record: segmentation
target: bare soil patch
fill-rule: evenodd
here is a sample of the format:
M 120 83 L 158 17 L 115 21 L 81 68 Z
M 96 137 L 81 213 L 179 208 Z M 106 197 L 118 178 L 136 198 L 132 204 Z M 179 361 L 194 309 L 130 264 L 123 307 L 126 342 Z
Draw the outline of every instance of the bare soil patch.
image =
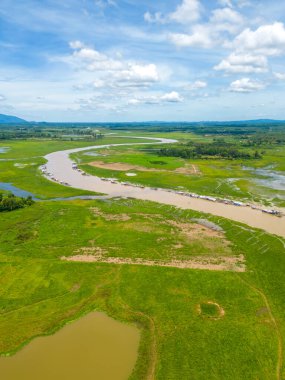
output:
M 246 269 L 244 263 L 244 256 L 218 258 L 214 257 L 194 257 L 189 260 L 170 260 L 166 261 L 158 260 L 148 260 L 140 258 L 130 258 L 108 257 L 93 250 L 93 248 L 83 248 L 82 251 L 84 253 L 68 257 L 61 257 L 61 260 L 75 262 L 98 263 L 103 263 L 123 265 L 136 265 L 151 266 L 168 267 L 184 269 L 195 269 L 217 271 L 223 271 L 244 272 Z
M 225 236 L 222 232 L 214 230 L 205 226 L 201 225 L 197 223 L 184 223 L 170 220 L 167 223 L 173 226 L 178 229 L 184 234 L 188 237 L 192 239 L 197 239 L 197 238 L 201 239 L 201 237 L 208 237 L 213 238 L 213 237 L 225 240 Z
M 171 172 L 171 170 L 152 168 L 148 168 L 143 166 L 135 165 L 124 163 L 117 162 L 113 163 L 108 163 L 101 161 L 96 161 L 89 163 L 89 165 L 95 167 L 103 169 L 118 171 L 128 171 L 133 170 L 145 172 Z M 200 175 L 201 173 L 196 165 L 185 165 L 184 167 L 178 168 L 172 171 L 175 173 L 189 175 Z
M 89 165 L 94 167 L 111 170 L 120 171 L 127 171 L 131 170 L 144 171 L 150 171 L 160 172 L 163 171 L 158 169 L 152 168 L 148 168 L 137 165 L 133 165 L 129 164 L 116 162 L 117 163 L 106 163 L 102 161 L 96 161 L 89 163 Z

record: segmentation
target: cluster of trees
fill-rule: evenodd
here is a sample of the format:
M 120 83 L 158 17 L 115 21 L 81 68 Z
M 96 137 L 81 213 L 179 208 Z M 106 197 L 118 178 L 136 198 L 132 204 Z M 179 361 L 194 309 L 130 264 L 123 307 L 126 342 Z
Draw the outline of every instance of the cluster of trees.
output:
M 31 206 L 34 202 L 34 201 L 30 195 L 26 198 L 22 198 L 14 196 L 11 192 L 6 195 L 2 195 L 4 194 L 0 193 L 0 212 L 7 211 L 12 211 L 16 209 L 22 208 L 26 206 Z
M 21 127 L 1 126 L 0 131 L 0 140 L 23 139 L 33 138 L 40 139 L 56 139 L 73 140 L 77 139 L 92 140 L 102 139 L 103 135 L 97 129 L 93 129 L 88 127 L 82 128 L 58 128 L 54 127 L 46 128 L 37 126 L 33 127 Z
M 179 145 L 166 147 L 159 150 L 158 153 L 160 156 L 179 157 L 186 159 L 195 158 L 203 158 L 214 157 L 232 159 L 256 159 L 261 158 L 261 154 L 257 151 L 251 153 L 244 151 L 239 150 L 235 148 L 232 144 L 223 143 L 222 141 L 218 141 L 211 143 L 193 143 L 191 142 L 185 145 Z
M 285 131 L 283 132 L 276 132 L 258 133 L 258 134 L 246 137 L 242 140 L 242 145 L 247 147 L 260 146 L 265 146 L 284 145 L 285 143 Z

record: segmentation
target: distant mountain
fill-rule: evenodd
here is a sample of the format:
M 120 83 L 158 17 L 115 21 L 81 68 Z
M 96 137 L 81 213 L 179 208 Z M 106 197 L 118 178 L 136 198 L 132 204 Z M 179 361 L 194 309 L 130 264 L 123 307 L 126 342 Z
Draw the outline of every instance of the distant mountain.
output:
M 2 114 L 0 114 L 0 124 L 28 124 L 28 122 L 26 120 L 19 118 L 15 116 L 8 115 Z

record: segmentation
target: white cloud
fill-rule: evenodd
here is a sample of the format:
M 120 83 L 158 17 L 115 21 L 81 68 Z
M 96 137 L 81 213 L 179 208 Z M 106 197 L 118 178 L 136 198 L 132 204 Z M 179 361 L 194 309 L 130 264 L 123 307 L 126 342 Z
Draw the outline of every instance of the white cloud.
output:
M 169 15 L 170 20 L 183 24 L 187 24 L 198 20 L 200 17 L 201 6 L 199 0 L 183 0 L 181 4 L 179 5 L 175 11 Z
M 232 53 L 225 59 L 221 61 L 218 65 L 214 67 L 215 70 L 220 71 L 224 71 L 227 73 L 263 73 L 268 71 L 268 62 L 266 56 L 253 55 L 249 53 L 237 54 L 239 53 Z
M 69 44 L 69 46 L 73 49 L 79 49 L 84 48 L 84 44 L 81 41 L 77 40 L 75 41 L 71 41 Z
M 274 74 L 275 78 L 277 78 L 279 80 L 285 80 L 285 73 L 281 73 L 275 72 Z
M 143 65 L 135 64 L 129 64 L 129 65 L 128 69 L 119 71 L 115 74 L 115 78 L 122 82 L 126 81 L 133 82 L 148 83 L 155 82 L 159 80 L 159 77 L 156 65 L 152 64 Z
M 107 87 L 105 86 L 107 85 L 105 81 L 101 79 L 95 79 L 93 83 L 93 87 L 96 89 Z
M 164 15 L 160 12 L 157 12 L 153 14 L 149 12 L 145 12 L 144 17 L 145 21 L 152 23 L 159 23 L 174 22 L 187 25 L 196 21 L 200 18 L 201 9 L 200 0 L 182 0 L 182 3 L 178 5 L 175 11 L 171 13 Z
M 238 35 L 233 43 L 233 45 L 237 50 L 242 51 L 249 51 L 258 54 L 265 55 L 269 56 L 280 55 L 285 52 L 285 31 L 284 24 L 280 22 L 276 22 L 268 25 L 261 25 L 257 30 L 253 31 L 248 28 L 243 31 L 240 35 Z
M 161 96 L 160 100 L 168 102 L 182 102 L 183 100 L 183 99 L 180 94 L 175 91 L 172 91 L 172 92 L 164 94 L 165 95 Z
M 140 104 L 141 103 L 140 100 L 133 98 L 134 99 L 130 99 L 128 102 L 129 105 L 134 105 L 135 106 Z
M 230 91 L 234 92 L 243 93 L 249 93 L 261 90 L 265 88 L 266 86 L 265 84 L 259 81 L 253 80 L 249 78 L 243 78 L 232 82 L 230 85 Z
M 160 95 L 152 95 L 140 97 L 133 98 L 128 101 L 128 104 L 136 106 L 142 104 L 148 104 L 152 105 L 153 104 L 174 103 L 178 103 L 183 102 L 183 98 L 178 92 L 174 91 Z
M 244 19 L 242 15 L 236 11 L 228 7 L 224 8 L 219 8 L 212 11 L 208 22 L 206 23 L 195 24 L 192 28 L 191 33 L 170 33 L 168 37 L 172 43 L 179 47 L 190 47 L 211 48 L 217 45 L 221 46 L 225 44 L 227 36 L 235 34 L 241 31 L 244 25 Z
M 178 47 L 194 47 L 209 48 L 213 46 L 213 41 L 211 37 L 210 32 L 207 28 L 204 28 L 200 26 L 199 26 L 194 30 L 193 34 L 188 35 L 190 34 L 174 33 L 170 34 L 169 37 L 170 42 L 171 42 Z
M 194 82 L 189 84 L 190 85 L 185 86 L 185 89 L 188 90 L 193 91 L 203 89 L 207 87 L 208 86 L 207 82 L 199 80 L 198 80 Z
M 166 22 L 166 20 L 163 16 L 161 12 L 157 12 L 153 14 L 149 13 L 151 12 L 146 12 L 144 15 L 144 20 L 150 23 L 162 23 Z
M 231 34 L 234 34 L 241 30 L 241 28 L 244 24 L 244 19 L 242 15 L 238 12 L 228 7 L 224 7 L 226 8 L 221 8 L 213 10 L 212 15 L 210 19 L 210 23 L 213 30 L 216 32 L 220 31 L 221 32 L 227 32 Z
M 148 86 L 160 80 L 157 66 L 154 64 L 141 64 L 132 62 L 124 61 L 121 56 L 116 55 L 116 60 L 92 48 L 86 46 L 79 41 L 76 41 L 69 44 L 74 51 L 72 57 L 79 66 L 79 68 L 93 72 L 99 77 L 95 78 L 93 82 L 93 87 L 97 88 L 110 87 L 108 88 L 125 87 Z
M 241 32 L 229 46 L 235 48 L 234 52 L 225 59 L 221 61 L 218 65 L 213 68 L 216 70 L 224 71 L 227 73 L 263 73 L 268 72 L 268 57 L 285 54 L 285 29 L 283 23 L 277 22 L 269 25 L 262 25 L 254 31 L 248 28 Z
M 0 100 L 1 102 L 6 100 L 6 97 L 4 95 L 0 94 Z

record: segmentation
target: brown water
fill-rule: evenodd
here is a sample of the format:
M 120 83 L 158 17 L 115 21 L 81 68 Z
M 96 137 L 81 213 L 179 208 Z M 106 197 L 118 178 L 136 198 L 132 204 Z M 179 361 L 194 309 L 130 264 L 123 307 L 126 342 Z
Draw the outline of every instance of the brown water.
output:
M 72 153 L 87 150 L 111 146 L 136 145 L 137 144 L 115 144 L 81 148 L 51 153 L 45 157 L 48 161 L 46 165 L 49 172 L 53 174 L 55 178 L 61 181 L 69 183 L 72 187 L 80 189 L 94 191 L 107 194 L 114 197 L 120 196 L 152 201 L 166 204 L 176 206 L 182 209 L 191 209 L 231 219 L 235 221 L 241 222 L 253 227 L 262 229 L 270 233 L 285 237 L 285 216 L 279 218 L 248 207 L 240 207 L 219 203 L 215 203 L 207 200 L 187 197 L 174 193 L 170 193 L 162 189 L 155 190 L 147 187 L 143 189 L 119 184 L 113 184 L 109 182 L 103 181 L 99 178 L 94 176 L 84 176 L 77 171 L 72 169 L 72 162 L 69 156 Z M 163 143 L 170 143 L 176 140 L 148 138 L 151 140 L 156 140 L 156 144 Z M 138 143 L 144 145 L 149 143 Z M 279 209 L 285 213 L 285 210 Z
M 102 313 L 95 312 L 88 315 L 66 326 L 52 336 L 37 338 L 12 357 L 0 357 L 0 379 L 5 380 L 108 380 L 127 380 L 133 370 L 137 357 L 139 342 L 139 332 L 137 328 L 116 321 Z

